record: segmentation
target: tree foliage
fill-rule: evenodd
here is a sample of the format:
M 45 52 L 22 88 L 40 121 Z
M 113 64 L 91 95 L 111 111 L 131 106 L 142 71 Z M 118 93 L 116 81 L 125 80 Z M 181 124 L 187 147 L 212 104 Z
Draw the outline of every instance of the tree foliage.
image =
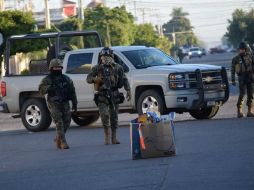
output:
M 64 20 L 59 24 L 58 28 L 62 31 L 75 31 L 80 29 L 80 19 L 79 19 L 75 17 L 70 17 L 72 18 L 68 18 Z
M 138 45 L 155 46 L 156 44 L 156 42 L 157 36 L 154 30 L 152 25 L 150 24 L 139 24 L 141 25 L 136 25 L 135 32 L 134 41 L 133 45 Z
M 134 24 L 134 18 L 132 14 L 126 11 L 125 7 L 117 7 L 112 9 L 105 7 L 98 6 L 94 9 L 86 9 L 85 14 L 84 29 L 97 30 L 102 37 L 105 46 L 122 45 L 145 45 L 150 46 L 161 47 L 163 51 L 169 52 L 169 48 L 171 47 L 169 40 L 165 38 L 159 37 L 151 24 L 142 24 L 138 25 Z
M 225 35 L 227 37 L 228 41 L 232 43 L 234 47 L 237 47 L 238 45 L 241 41 L 245 41 L 251 44 L 253 44 L 254 42 L 254 35 L 253 37 L 254 29 L 254 9 L 252 9 L 248 12 L 241 9 L 237 9 L 233 12 L 231 20 L 228 20 L 229 26 L 227 27 L 227 31 Z
M 153 24 L 139 24 L 141 25 L 136 25 L 134 40 L 134 43 L 131 45 L 140 45 L 153 46 L 158 48 L 162 50 L 167 53 L 170 53 L 170 49 L 172 48 L 172 44 L 168 39 L 168 38 L 160 36 L 157 34 L 152 25 Z
M 4 37 L 9 37 L 7 36 L 18 34 L 31 33 L 34 29 L 35 21 L 33 17 L 32 12 L 13 11 L 1 11 L 0 14 L 0 27 L 3 33 Z
M 162 50 L 166 53 L 168 54 L 172 53 L 170 51 L 173 46 L 173 44 L 169 41 L 167 37 L 162 36 L 157 38 L 155 47 L 156 47 Z
M 122 45 L 128 45 L 132 43 L 133 43 L 134 39 L 134 35 L 133 35 L 135 27 L 134 26 L 134 19 L 133 15 L 127 12 L 124 6 L 122 7 L 116 7 L 112 9 L 106 7 L 99 6 L 93 9 L 85 9 L 84 16 L 85 14 L 84 29 L 97 30 L 100 34 L 102 37 L 105 46 Z
M 4 47 L 5 41 L 8 36 L 13 35 L 21 34 L 30 33 L 34 30 L 35 20 L 33 19 L 32 12 L 25 12 L 14 10 L 16 11 L 1 11 L 0 14 L 0 28 L 4 38 L 4 43 L 0 48 L 0 64 L 1 62 L 4 51 Z M 1 65 L 0 68 L 1 70 Z
M 187 12 L 183 12 L 182 8 L 173 8 L 172 13 L 169 15 L 172 16 L 172 17 L 173 18 L 163 25 L 164 34 L 169 37 L 170 40 L 173 41 L 173 37 L 172 34 L 175 33 L 175 43 L 176 47 L 179 47 L 185 45 L 193 45 L 198 43 L 198 39 L 193 32 L 193 28 L 190 21 L 186 16 L 189 15 Z

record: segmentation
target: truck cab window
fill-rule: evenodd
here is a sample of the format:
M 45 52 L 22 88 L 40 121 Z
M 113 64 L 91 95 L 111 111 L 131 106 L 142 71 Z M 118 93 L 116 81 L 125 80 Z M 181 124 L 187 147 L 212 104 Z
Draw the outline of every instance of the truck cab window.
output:
M 66 73 L 73 74 L 88 74 L 91 70 L 92 63 L 93 53 L 80 53 L 76 54 L 71 54 L 68 59 L 67 68 Z
M 114 54 L 114 61 L 123 67 L 125 73 L 129 71 L 129 70 L 128 66 L 124 63 L 120 57 Z

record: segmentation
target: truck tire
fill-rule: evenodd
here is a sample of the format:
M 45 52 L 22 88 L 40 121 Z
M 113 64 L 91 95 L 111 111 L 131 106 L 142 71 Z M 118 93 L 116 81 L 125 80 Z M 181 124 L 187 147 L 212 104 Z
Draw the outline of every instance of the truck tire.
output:
M 93 114 L 95 115 L 91 115 L 84 117 L 85 116 L 72 115 L 72 118 L 75 123 L 80 126 L 86 126 L 98 120 L 99 116 L 99 114 Z
M 165 109 L 165 105 L 163 100 L 161 96 L 157 91 L 153 90 L 147 90 L 143 92 L 142 92 L 139 97 L 137 103 L 137 110 L 139 115 L 146 113 L 147 109 L 150 108 L 159 112 L 162 114 L 163 114 Z
M 52 119 L 48 110 L 47 107 L 46 103 L 42 100 L 38 99 L 29 99 L 22 105 L 21 112 L 21 117 L 23 125 L 25 126 L 28 131 L 36 132 L 43 131 L 48 129 L 52 121 Z
M 199 120 L 204 119 L 210 119 L 216 115 L 219 109 L 219 106 L 214 106 L 210 107 L 202 108 L 198 110 L 194 110 L 189 112 L 192 117 L 194 117 L 194 118 Z

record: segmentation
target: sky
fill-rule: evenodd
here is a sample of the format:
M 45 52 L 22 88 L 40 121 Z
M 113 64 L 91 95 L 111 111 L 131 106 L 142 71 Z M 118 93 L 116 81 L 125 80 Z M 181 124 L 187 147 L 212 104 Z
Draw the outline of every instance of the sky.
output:
M 226 33 L 228 24 L 228 19 L 232 19 L 232 14 L 236 8 L 240 8 L 247 11 L 254 7 L 254 0 L 102 0 L 107 6 L 112 8 L 117 6 L 126 5 L 127 11 L 132 13 L 137 19 L 136 21 L 138 24 L 150 22 L 154 25 L 162 25 L 171 19 L 170 15 L 173 8 L 182 7 L 183 11 L 190 14 L 186 17 L 190 19 L 191 24 L 194 28 L 195 34 L 204 42 L 207 47 L 215 46 L 220 44 L 222 36 Z M 34 3 L 35 10 L 43 10 L 44 6 L 44 0 L 30 0 Z M 61 6 L 61 0 L 49 0 L 49 8 L 57 8 Z M 92 0 L 81 0 L 84 7 Z M 70 0 L 72 1 L 78 4 L 78 0 Z

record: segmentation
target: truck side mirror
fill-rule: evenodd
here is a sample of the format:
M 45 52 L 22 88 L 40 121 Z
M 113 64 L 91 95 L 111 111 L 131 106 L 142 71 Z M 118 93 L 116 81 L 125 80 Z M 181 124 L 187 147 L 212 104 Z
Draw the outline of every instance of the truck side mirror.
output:
M 0 35 L 0 47 L 3 43 L 3 36 L 1 32 Z

